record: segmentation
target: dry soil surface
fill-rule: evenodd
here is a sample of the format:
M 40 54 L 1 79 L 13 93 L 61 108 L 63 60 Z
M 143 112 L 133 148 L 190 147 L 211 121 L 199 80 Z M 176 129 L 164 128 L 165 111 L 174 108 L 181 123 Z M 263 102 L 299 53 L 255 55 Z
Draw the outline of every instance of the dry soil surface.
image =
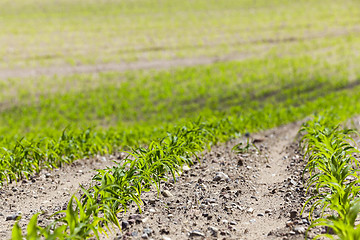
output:
M 126 215 L 121 216 L 123 231 L 118 233 L 117 239 L 127 239 L 131 238 L 146 239 L 186 239 L 190 238 L 209 239 L 304 239 L 304 234 L 308 224 L 306 216 L 300 217 L 301 209 L 305 200 L 301 176 L 303 165 L 303 157 L 299 152 L 298 142 L 296 136 L 301 123 L 294 123 L 254 135 L 250 137 L 257 148 L 253 147 L 246 153 L 239 154 L 232 151 L 233 146 L 246 139 L 237 139 L 222 145 L 213 147 L 211 152 L 204 153 L 201 159 L 201 164 L 195 164 L 191 169 L 187 170 L 178 178 L 176 183 L 170 182 L 164 184 L 160 196 L 156 191 L 145 193 L 143 197 L 145 205 L 143 205 L 141 214 L 135 205 Z

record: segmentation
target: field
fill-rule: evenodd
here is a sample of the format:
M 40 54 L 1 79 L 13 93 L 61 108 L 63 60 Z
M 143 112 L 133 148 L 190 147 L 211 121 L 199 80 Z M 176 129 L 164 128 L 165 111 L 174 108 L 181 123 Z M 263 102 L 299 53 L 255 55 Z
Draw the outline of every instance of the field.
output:
M 106 238 L 106 234 L 119 239 L 152 237 L 156 239 L 218 238 L 235 239 L 304 239 L 306 234 L 312 239 L 324 232 L 325 226 L 342 239 L 358 239 L 356 221 L 348 220 L 349 209 L 357 208 L 358 196 L 357 154 L 358 136 L 342 129 L 349 126 L 357 129 L 360 110 L 360 3 L 355 0 L 300 0 L 296 1 L 274 0 L 184 0 L 124 0 L 71 0 L 48 1 L 42 0 L 5 0 L 0 3 L 0 101 L 0 198 L 4 204 L 0 209 L 0 238 L 25 239 L 77 239 Z M 348 191 L 348 202 L 337 203 L 345 209 L 336 209 L 328 200 L 340 189 L 329 184 L 334 181 Z M 334 155 L 341 164 L 335 167 L 345 178 L 329 174 L 322 163 Z M 332 141 L 339 140 L 339 147 L 331 145 L 331 149 L 318 147 L 331 139 L 326 131 L 333 131 Z M 335 222 L 340 226 L 345 220 L 347 225 L 338 229 L 331 224 Z M 220 199 L 211 204 L 203 199 Z M 217 212 L 217 216 L 209 217 L 209 211 Z M 219 182 L 215 179 L 219 172 L 227 176 L 221 175 Z M 322 172 L 331 177 L 317 177 Z M 323 133 L 326 137 L 312 141 Z M 202 184 L 207 190 L 196 190 Z M 170 197 L 165 197 L 167 191 L 173 192 Z

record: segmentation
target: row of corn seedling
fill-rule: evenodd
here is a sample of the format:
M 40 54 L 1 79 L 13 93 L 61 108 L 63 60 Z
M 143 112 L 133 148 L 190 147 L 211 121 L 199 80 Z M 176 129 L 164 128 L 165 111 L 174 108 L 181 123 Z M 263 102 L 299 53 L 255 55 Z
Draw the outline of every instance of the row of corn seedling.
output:
M 308 230 L 317 227 L 325 227 L 326 230 L 321 234 L 316 235 L 315 239 L 323 237 L 331 239 L 354 240 L 360 239 L 360 227 L 356 223 L 356 219 L 360 210 L 360 200 L 359 196 L 360 186 L 360 180 L 358 175 L 359 167 L 359 162 L 355 155 L 360 152 L 356 149 L 354 140 L 349 136 L 356 131 L 349 129 L 344 129 L 337 125 L 329 118 L 322 117 L 318 117 L 303 125 L 300 131 L 305 133 L 301 140 L 304 152 L 308 159 L 304 172 L 308 172 L 309 176 L 306 182 L 307 192 L 312 192 L 312 196 L 307 200 L 303 208 L 302 212 L 304 212 L 305 207 L 310 205 L 309 217 L 311 224 Z M 320 213 L 320 217 L 316 219 L 314 218 L 315 212 Z
M 14 225 L 12 233 L 12 239 L 86 239 L 94 237 L 98 239 L 101 234 L 106 234 L 111 231 L 113 227 L 121 228 L 117 216 L 126 211 L 129 204 L 135 202 L 140 208 L 142 203 L 140 194 L 144 191 L 149 191 L 151 187 L 155 187 L 159 192 L 161 187 L 161 183 L 171 178 L 176 179 L 176 175 L 180 174 L 183 165 L 192 165 L 194 160 L 198 160 L 197 153 L 202 151 L 211 144 L 218 141 L 217 136 L 222 135 L 218 131 L 225 128 L 219 125 L 229 125 L 227 121 L 211 124 L 198 121 L 179 128 L 173 133 L 169 133 L 166 137 L 150 143 L 148 147 L 138 147 L 129 152 L 129 156 L 122 162 L 111 168 L 100 170 L 93 179 L 95 182 L 89 189 L 82 188 L 82 193 L 80 197 L 73 195 L 68 203 L 67 208 L 54 214 L 52 223 L 46 226 L 39 226 L 37 220 L 39 213 L 33 216 L 27 227 L 27 233 L 23 234 L 18 224 Z

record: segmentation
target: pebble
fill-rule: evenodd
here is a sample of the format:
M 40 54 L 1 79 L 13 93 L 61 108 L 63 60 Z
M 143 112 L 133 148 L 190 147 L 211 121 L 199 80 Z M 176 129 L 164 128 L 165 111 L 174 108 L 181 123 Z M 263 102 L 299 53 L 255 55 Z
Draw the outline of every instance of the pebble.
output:
M 253 208 L 249 208 L 247 211 L 247 213 L 253 213 L 254 209 Z
M 10 215 L 6 217 L 6 221 L 13 221 L 17 220 L 17 218 L 21 215 L 15 214 L 14 215 Z
M 301 226 L 295 226 L 293 229 L 294 232 L 300 234 L 306 233 L 305 232 L 305 228 Z
M 212 198 L 207 198 L 203 201 L 209 203 L 215 203 L 218 201 L 216 199 Z
M 152 229 L 147 227 L 148 228 L 144 228 L 143 231 L 143 233 L 149 235 L 150 236 L 152 234 L 153 230 Z
M 223 180 L 224 181 L 228 181 L 230 180 L 229 176 L 222 172 L 217 172 L 215 178 L 214 176 L 213 181 L 218 182 Z
M 156 202 L 156 200 L 154 199 L 150 199 L 149 202 L 149 204 L 154 205 Z
M 191 168 L 189 166 L 185 165 L 183 167 L 183 171 L 185 172 L 191 170 Z
M 141 215 L 137 214 L 132 214 L 134 215 L 130 215 L 129 218 L 129 219 L 133 219 L 136 220 L 141 218 Z
M 252 219 L 248 222 L 253 223 L 257 222 L 256 221 L 256 219 Z
M 173 240 L 171 238 L 166 236 L 162 236 L 162 240 Z
M 122 229 L 127 229 L 129 226 L 130 225 L 128 221 L 122 221 L 121 225 Z
M 308 224 L 308 220 L 304 218 L 302 220 L 303 225 L 304 224 Z
M 292 219 L 296 218 L 297 214 L 297 211 L 291 211 L 290 214 L 290 218 Z
M 222 221 L 223 224 L 228 224 L 228 220 L 225 219 L 223 220 Z
M 219 229 L 215 227 L 211 226 L 209 226 L 208 229 L 211 233 L 211 236 L 216 237 L 218 236 L 218 233 Z
M 156 210 L 152 208 L 150 209 L 149 210 L 150 213 L 155 213 L 156 211 Z
M 262 213 L 258 213 L 257 216 L 262 217 L 265 215 Z
M 173 195 L 170 191 L 166 190 L 164 190 L 163 192 L 162 190 L 162 195 L 165 197 L 173 197 Z
M 146 234 L 142 234 L 141 237 L 143 239 L 148 239 L 149 238 L 147 234 L 145 233 Z
M 205 237 L 205 234 L 198 230 L 194 230 L 189 232 L 190 237 Z
M 231 220 L 230 225 L 237 225 L 237 222 L 236 221 L 232 221 Z

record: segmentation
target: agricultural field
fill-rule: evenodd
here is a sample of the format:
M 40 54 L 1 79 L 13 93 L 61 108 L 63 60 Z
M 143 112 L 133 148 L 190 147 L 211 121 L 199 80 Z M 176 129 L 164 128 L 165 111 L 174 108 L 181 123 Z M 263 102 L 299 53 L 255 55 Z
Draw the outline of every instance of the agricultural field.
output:
M 0 147 L 0 239 L 254 239 L 360 239 L 357 215 L 360 211 L 359 188 L 359 137 L 356 131 L 360 126 L 360 3 L 356 0 L 296 0 L 123 0 L 57 0 L 3 0 L 0 4 Z

